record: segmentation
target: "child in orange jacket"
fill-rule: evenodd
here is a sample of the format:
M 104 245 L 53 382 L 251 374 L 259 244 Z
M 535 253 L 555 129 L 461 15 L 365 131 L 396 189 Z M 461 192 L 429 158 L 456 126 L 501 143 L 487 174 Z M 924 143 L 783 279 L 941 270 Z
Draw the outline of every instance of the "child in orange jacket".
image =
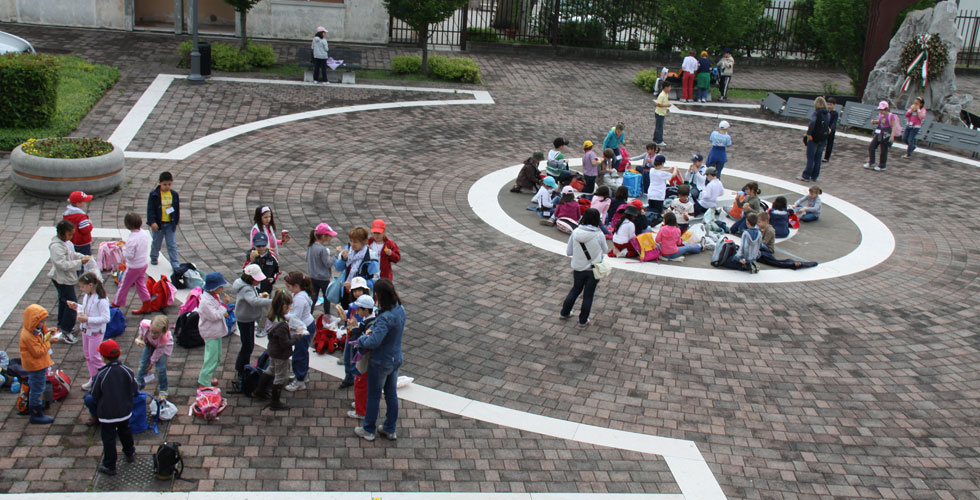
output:
M 45 389 L 47 369 L 54 364 L 50 356 L 51 344 L 60 340 L 60 336 L 52 336 L 47 330 L 44 322 L 48 315 L 47 309 L 39 305 L 31 304 L 24 312 L 24 319 L 19 338 L 19 347 L 22 366 L 28 373 L 30 420 L 31 424 L 49 424 L 53 422 L 53 417 L 43 415 L 43 406 L 42 395 Z

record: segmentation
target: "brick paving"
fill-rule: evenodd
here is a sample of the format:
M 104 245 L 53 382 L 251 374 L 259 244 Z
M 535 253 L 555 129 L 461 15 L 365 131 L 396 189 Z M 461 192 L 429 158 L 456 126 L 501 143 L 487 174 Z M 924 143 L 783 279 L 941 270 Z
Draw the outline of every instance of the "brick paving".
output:
M 474 180 L 546 147 L 554 137 L 600 140 L 612 122 L 624 119 L 635 144 L 648 140 L 654 126 L 649 97 L 631 85 L 632 63 L 478 55 L 495 105 L 373 111 L 320 118 L 264 129 L 215 145 L 181 162 L 127 160 L 129 180 L 120 192 L 95 200 L 90 211 L 96 227 L 119 227 L 125 211 L 141 210 L 158 171 L 173 170 L 185 212 L 179 238 L 183 258 L 231 277 L 239 265 L 254 206 L 272 204 L 279 224 L 299 237 L 281 252 L 284 269 L 304 269 L 302 234 L 323 219 L 343 230 L 384 217 L 404 256 L 393 272 L 409 314 L 403 371 L 421 384 L 469 398 L 561 419 L 695 441 L 729 498 L 804 499 L 822 498 L 979 499 L 980 425 L 977 329 L 980 222 L 961 215 L 975 210 L 976 167 L 922 156 L 903 161 L 895 148 L 887 174 L 863 171 L 866 147 L 841 139 L 819 182 L 825 191 L 862 207 L 883 221 L 897 237 L 894 255 L 875 268 L 837 280 L 760 286 L 671 280 L 618 271 L 600 285 L 588 331 L 557 320 L 557 309 L 570 283 L 567 259 L 531 248 L 485 225 L 468 206 L 467 193 Z M 189 445 L 190 482 L 177 482 L 178 489 L 328 489 L 546 491 L 678 491 L 659 458 L 591 447 L 488 425 L 405 403 L 397 443 L 364 443 L 352 437 L 335 381 L 315 374 L 311 400 L 290 396 L 297 407 L 286 418 L 263 415 L 257 406 L 233 396 L 230 412 L 210 428 L 180 416 L 167 432 Z M 0 420 L 0 491 L 84 490 L 93 476 L 100 445 L 81 425 L 81 400 L 77 393 L 55 407 L 55 426 L 30 426 L 12 410 Z M 83 122 L 77 135 L 108 135 L 157 72 L 175 72 L 169 36 L 72 30 L 74 52 L 122 67 L 124 77 Z M 741 123 L 734 125 L 730 167 L 792 180 L 802 170 L 799 132 Z M 0 160 L 1 261 L 7 265 L 36 227 L 57 221 L 62 203 L 32 199 L 12 187 L 7 159 Z M 694 151 L 704 152 L 713 119 L 674 115 L 667 118 L 668 159 L 683 159 Z M 202 352 L 175 350 L 172 399 L 186 409 Z M 29 303 L 55 304 L 55 291 L 41 276 L 0 331 L 0 344 L 13 350 L 20 310 Z M 771 70 L 776 86 L 805 89 L 820 77 L 806 70 Z M 1 28 L 50 47 L 63 30 L 1 24 Z M 204 113 L 270 92 L 246 87 L 198 108 Z M 55 348 L 57 360 L 74 376 L 83 371 L 79 349 Z M 298 90 L 281 94 L 280 110 L 317 104 Z M 230 378 L 235 338 L 223 359 L 223 382 Z M 189 111 L 167 106 L 158 119 L 168 121 Z M 138 451 L 148 454 L 156 440 L 144 434 Z M 943 203 L 927 203 L 938 186 Z M 336 105 L 361 98 L 337 95 Z M 312 435 L 317 446 L 301 446 Z

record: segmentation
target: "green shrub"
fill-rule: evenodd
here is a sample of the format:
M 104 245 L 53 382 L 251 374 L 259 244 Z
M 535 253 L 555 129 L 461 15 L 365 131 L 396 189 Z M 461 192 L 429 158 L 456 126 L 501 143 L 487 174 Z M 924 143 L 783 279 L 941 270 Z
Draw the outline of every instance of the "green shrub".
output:
M 459 81 L 465 83 L 479 83 L 481 78 L 480 67 L 476 62 L 469 58 L 452 58 L 437 56 L 429 57 L 428 64 L 430 73 L 440 78 L 455 81 Z
M 466 31 L 467 40 L 475 42 L 498 42 L 499 37 L 495 31 L 491 28 L 468 27 Z
M 62 137 L 67 136 L 75 130 L 81 120 L 112 86 L 119 78 L 118 68 L 102 65 L 93 65 L 80 58 L 72 56 L 55 56 L 54 60 L 59 74 L 57 89 L 56 111 L 49 124 L 42 127 L 0 127 L 0 150 L 10 150 L 31 138 Z
M 584 21 L 567 21 L 560 24 L 559 29 L 559 45 L 587 47 L 601 47 L 605 45 L 606 39 L 606 27 L 600 20 L 586 20 Z
M 638 87 L 647 92 L 653 92 L 655 88 L 656 82 L 659 77 L 659 71 L 655 69 L 650 69 L 648 70 L 643 70 L 639 72 L 634 76 L 633 83 Z
M 402 55 L 393 57 L 391 63 L 391 68 L 394 73 L 405 74 L 412 74 L 421 72 L 422 59 L 420 55 Z
M 38 140 L 33 138 L 29 139 L 21 145 L 23 152 L 34 156 L 65 159 L 87 158 L 105 155 L 113 151 L 114 146 L 100 138 L 82 138 L 62 137 L 60 138 L 50 138 Z
M 271 46 L 254 43 L 250 43 L 246 51 L 242 52 L 239 45 L 220 42 L 213 42 L 211 46 L 212 69 L 223 71 L 236 72 L 248 71 L 254 68 L 267 68 L 273 66 L 277 59 L 274 51 Z M 180 57 L 179 67 L 190 67 L 190 55 L 193 45 L 192 40 L 186 40 L 178 46 L 178 53 Z
M 275 64 L 277 59 L 274 51 L 271 46 L 254 43 L 249 43 L 247 47 L 248 57 L 249 63 L 253 66 L 259 68 L 268 68 Z
M 58 76 L 57 63 L 53 56 L 16 53 L 8 53 L 0 57 L 0 101 L 0 126 L 9 127 L 39 127 L 48 124 L 56 112 Z

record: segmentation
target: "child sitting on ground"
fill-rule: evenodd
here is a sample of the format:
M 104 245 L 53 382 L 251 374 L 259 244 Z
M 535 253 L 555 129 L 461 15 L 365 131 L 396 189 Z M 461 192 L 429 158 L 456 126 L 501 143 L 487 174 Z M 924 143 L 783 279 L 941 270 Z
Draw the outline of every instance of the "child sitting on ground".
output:
M 116 446 L 117 435 L 121 443 L 126 462 L 131 463 L 135 460 L 135 447 L 129 424 L 132 412 L 134 398 L 139 391 L 137 383 L 131 370 L 119 362 L 121 351 L 116 341 L 111 339 L 103 342 L 99 347 L 99 351 L 105 364 L 95 376 L 91 392 L 84 396 L 84 402 L 93 417 L 97 418 L 100 424 L 103 447 L 103 458 L 97 467 L 100 473 L 111 476 L 116 474 L 117 451 Z
M 613 215 L 615 215 L 620 207 L 628 203 L 629 195 L 628 187 L 620 185 L 615 190 L 608 209 L 607 214 L 603 222 L 607 224 L 612 222 Z
M 678 186 L 678 197 L 672 201 L 668 208 L 674 215 L 682 234 L 687 231 L 689 222 L 694 216 L 694 205 L 689 196 L 691 186 L 685 184 Z
M 591 200 L 590 208 L 594 208 L 600 213 L 600 221 L 604 221 L 606 219 L 606 215 L 609 210 L 612 201 L 611 194 L 611 189 L 605 185 L 598 188 Z
M 762 239 L 761 232 L 757 229 L 758 215 L 753 213 L 746 216 L 746 228 L 743 232 L 741 246 L 737 255 L 738 261 L 743 266 L 743 270 L 747 270 L 754 274 L 759 272 L 756 263 L 759 257 Z
M 630 158 L 630 162 L 641 162 L 637 170 L 639 170 L 642 176 L 641 180 L 643 192 L 647 192 L 649 188 L 649 170 L 653 168 L 655 159 L 660 150 L 654 143 L 648 143 L 645 148 L 647 152 Z
M 636 257 L 638 254 L 629 242 L 636 236 L 634 221 L 640 216 L 639 211 L 635 205 L 628 205 L 623 215 L 619 220 L 614 228 L 612 240 L 614 248 L 609 252 L 609 257 Z
M 788 237 L 789 233 L 789 212 L 787 206 L 787 201 L 785 197 L 780 196 L 773 201 L 773 204 L 768 213 L 771 225 L 774 231 L 775 237 L 782 238 Z
M 172 354 L 174 342 L 170 332 L 168 318 L 164 315 L 157 315 L 151 319 L 145 319 L 140 322 L 136 338 L 134 342 L 137 346 L 143 347 L 142 357 L 136 377 L 139 389 L 143 390 L 146 385 L 147 374 L 151 366 L 155 366 L 159 398 L 166 399 L 168 395 L 168 383 L 166 365 L 168 358 Z
M 800 222 L 810 222 L 818 220 L 821 214 L 822 204 L 820 197 L 822 190 L 817 186 L 810 186 L 808 195 L 801 198 L 790 208 L 798 215 Z
M 685 175 L 685 183 L 691 187 L 690 193 L 693 200 L 699 199 L 700 192 L 704 190 L 706 181 L 705 172 L 706 169 L 703 164 L 704 160 L 703 156 L 699 154 L 694 154 L 691 158 L 691 163 Z
M 775 247 L 775 232 L 770 222 L 769 214 L 765 212 L 761 212 L 758 216 L 758 228 L 762 234 L 762 245 L 760 248 L 760 254 L 758 262 L 778 268 L 784 268 L 796 270 L 802 268 L 816 267 L 817 262 L 811 261 L 798 261 L 791 259 L 778 259 L 774 257 Z
M 540 188 L 532 199 L 533 205 L 528 207 L 529 210 L 535 210 L 542 218 L 549 218 L 552 216 L 554 207 L 553 198 L 553 192 L 558 186 L 557 182 L 554 177 L 545 177 Z
M 700 244 L 688 245 L 684 245 L 681 236 L 682 233 L 677 225 L 677 221 L 674 212 L 667 212 L 664 216 L 664 221 L 656 236 L 655 240 L 660 250 L 661 258 L 670 261 L 674 261 L 683 262 L 685 254 L 698 254 L 701 250 Z
M 536 190 L 541 183 L 539 167 L 540 162 L 545 158 L 543 154 L 536 151 L 533 155 L 525 160 L 516 180 L 515 184 L 510 191 L 516 193 L 522 193 L 521 189 Z
M 361 295 L 350 305 L 351 315 L 348 321 L 348 341 L 353 346 L 365 333 L 369 331 L 375 319 L 374 308 L 374 301 L 370 295 Z M 354 409 L 348 411 L 348 416 L 357 419 L 363 419 L 366 413 L 368 384 L 367 383 L 368 373 L 357 373 L 353 383 L 355 400 Z M 355 367 L 351 366 L 352 373 L 356 371 Z
M 562 189 L 562 193 L 554 213 L 550 219 L 542 220 L 539 222 L 544 225 L 555 225 L 557 219 L 562 218 L 568 218 L 577 222 L 581 216 L 581 206 L 577 201 L 575 197 L 574 190 L 571 186 L 566 186 Z
M 569 143 L 566 139 L 560 137 L 553 140 L 553 149 L 549 150 L 546 166 L 547 174 L 552 177 L 557 181 L 562 172 L 568 169 L 567 161 L 564 155 L 564 151 Z
M 744 189 L 744 196 L 735 200 L 735 207 L 738 208 L 741 215 L 731 228 L 730 233 L 737 236 L 740 235 L 746 224 L 747 215 L 760 213 L 761 202 L 759 195 L 761 191 L 757 183 L 753 181 L 745 185 Z

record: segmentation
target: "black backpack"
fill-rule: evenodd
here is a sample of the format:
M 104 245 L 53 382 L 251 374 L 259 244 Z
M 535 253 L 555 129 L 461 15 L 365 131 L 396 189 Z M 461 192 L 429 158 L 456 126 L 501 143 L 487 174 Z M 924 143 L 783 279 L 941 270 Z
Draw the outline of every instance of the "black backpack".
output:
M 241 388 L 241 393 L 247 397 L 252 397 L 259 383 L 263 371 L 255 365 L 246 365 L 243 370 L 243 376 Z
M 731 240 L 725 239 L 717 245 L 715 250 L 712 256 L 711 265 L 715 267 L 720 267 L 724 265 L 724 263 L 734 256 L 738 250 L 738 245 Z
M 185 348 L 192 348 L 201 346 L 205 343 L 199 332 L 198 325 L 198 312 L 190 311 L 179 316 L 176 322 L 173 334 L 175 339 L 176 344 Z
M 829 124 L 827 119 L 826 112 L 817 111 L 812 133 L 813 140 L 816 142 L 820 142 L 826 140 L 829 134 Z
M 159 447 L 153 457 L 153 471 L 157 479 L 164 480 L 181 477 L 183 469 L 183 463 L 181 455 L 179 451 L 179 443 L 164 442 Z
M 178 289 L 184 289 L 188 287 L 184 279 L 184 274 L 189 270 L 197 270 L 196 266 L 192 263 L 182 263 L 175 269 L 173 271 L 170 278 L 171 283 Z

